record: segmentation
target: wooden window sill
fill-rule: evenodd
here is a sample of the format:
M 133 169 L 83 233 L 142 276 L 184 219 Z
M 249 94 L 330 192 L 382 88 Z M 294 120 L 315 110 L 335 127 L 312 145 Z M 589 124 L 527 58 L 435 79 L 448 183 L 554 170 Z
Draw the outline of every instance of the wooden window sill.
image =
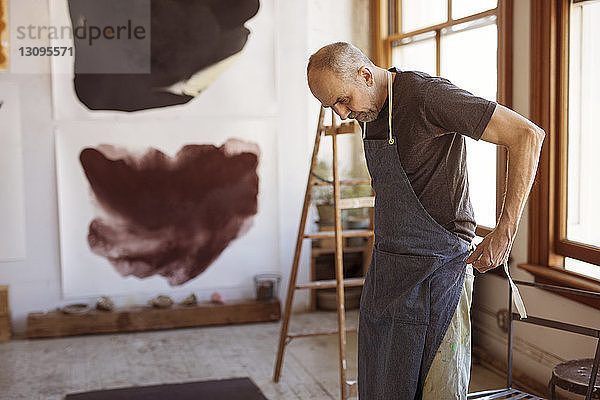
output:
M 520 268 L 534 275 L 535 282 L 538 283 L 561 286 L 596 292 L 600 293 L 600 282 L 594 279 L 585 277 L 581 275 L 565 270 L 552 267 L 529 264 L 518 264 Z M 600 310 L 600 299 L 572 294 L 550 291 L 553 293 L 587 305 Z

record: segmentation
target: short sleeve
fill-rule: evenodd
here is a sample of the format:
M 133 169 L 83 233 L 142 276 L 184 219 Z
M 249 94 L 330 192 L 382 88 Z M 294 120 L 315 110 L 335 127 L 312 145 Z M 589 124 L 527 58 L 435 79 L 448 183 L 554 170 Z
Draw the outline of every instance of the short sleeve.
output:
M 426 119 L 431 123 L 445 130 L 468 136 L 476 140 L 480 139 L 496 107 L 496 103 L 492 101 L 476 96 L 467 91 L 456 86 L 446 79 L 442 78 L 431 78 L 426 81 L 424 90 L 422 92 L 425 96 L 423 104 Z

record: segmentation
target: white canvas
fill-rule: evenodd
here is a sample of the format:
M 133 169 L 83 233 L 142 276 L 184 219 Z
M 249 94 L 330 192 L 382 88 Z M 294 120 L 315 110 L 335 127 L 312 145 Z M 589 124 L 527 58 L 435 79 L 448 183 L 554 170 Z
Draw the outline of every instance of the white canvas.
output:
M 73 56 L 51 57 L 52 69 L 52 83 L 54 118 L 58 120 L 75 120 L 117 118 L 134 119 L 152 117 L 184 116 L 189 115 L 205 117 L 243 117 L 276 116 L 277 110 L 275 67 L 275 16 L 273 0 L 261 0 L 258 13 L 244 24 L 251 32 L 245 46 L 229 68 L 222 73 L 208 88 L 186 104 L 140 111 L 130 113 L 115 111 L 93 111 L 84 106 L 76 96 L 73 83 Z M 67 0 L 50 0 L 51 16 L 51 26 L 70 26 Z M 51 46 L 74 47 L 71 39 L 62 40 L 53 39 Z
M 0 213 L 0 261 L 11 261 L 25 258 L 25 232 L 23 172 L 21 137 L 19 95 L 19 89 L 17 84 L 1 82 L 0 87 Z
M 239 287 L 252 288 L 253 276 L 261 272 L 278 270 L 277 199 L 276 174 L 276 139 L 274 122 L 257 120 L 209 123 L 190 128 L 190 121 L 179 120 L 129 123 L 108 121 L 100 122 L 80 122 L 67 124 L 56 131 L 56 150 L 59 208 L 62 287 L 64 298 L 70 298 L 109 295 L 121 296 L 134 293 L 165 293 L 198 289 L 223 289 Z M 194 279 L 180 286 L 171 287 L 161 275 L 143 279 L 121 276 L 106 259 L 91 252 L 87 239 L 89 224 L 96 215 L 89 184 L 79 161 L 79 155 L 82 149 L 101 144 L 109 144 L 133 150 L 142 150 L 153 147 L 172 157 L 184 144 L 212 144 L 219 146 L 231 137 L 258 144 L 261 152 L 258 168 L 259 183 L 258 212 L 253 218 L 253 225 L 248 232 L 234 240 L 206 270 Z

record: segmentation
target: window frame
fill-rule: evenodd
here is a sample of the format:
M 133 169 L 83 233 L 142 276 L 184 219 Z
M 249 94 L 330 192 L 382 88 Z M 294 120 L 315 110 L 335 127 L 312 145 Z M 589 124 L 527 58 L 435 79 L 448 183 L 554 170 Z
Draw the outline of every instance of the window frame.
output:
M 392 43 L 403 38 L 434 31 L 436 43 L 436 73 L 440 75 L 441 65 L 441 33 L 442 29 L 492 15 L 496 15 L 496 21 L 498 32 L 497 73 L 497 103 L 512 108 L 513 82 L 513 0 L 499 0 L 496 8 L 458 19 L 452 19 L 452 0 L 447 0 L 448 13 L 446 22 L 434 25 L 409 32 L 402 32 L 402 0 L 371 0 L 370 4 L 371 22 L 371 46 L 374 63 L 387 68 L 391 67 Z M 501 146 L 497 146 L 496 185 L 496 218 L 498 218 L 502 209 L 507 176 L 507 150 Z M 477 225 L 476 234 L 482 237 L 490 233 L 493 228 Z
M 531 96 L 530 100 L 531 120 L 546 131 L 546 139 L 541 152 L 536 181 L 533 186 L 529 200 L 528 263 L 519 266 L 535 276 L 536 282 L 565 285 L 571 287 L 600 292 L 600 280 L 564 269 L 564 257 L 570 257 L 600 266 L 600 248 L 572 241 L 566 239 L 567 205 L 567 196 L 568 116 L 569 32 L 570 9 L 571 0 L 531 0 Z M 600 302 L 590 297 L 567 296 L 575 300 L 600 309 Z M 574 4 L 582 0 L 573 0 Z

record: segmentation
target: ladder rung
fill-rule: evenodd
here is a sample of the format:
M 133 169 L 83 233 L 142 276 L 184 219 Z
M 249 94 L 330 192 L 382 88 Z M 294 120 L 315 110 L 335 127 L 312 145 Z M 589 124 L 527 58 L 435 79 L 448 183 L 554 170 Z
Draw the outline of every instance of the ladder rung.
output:
M 374 236 L 374 232 L 372 230 L 356 229 L 350 230 L 342 230 L 342 237 L 369 237 Z M 321 239 L 327 238 L 331 238 L 335 237 L 335 231 L 322 231 L 320 232 L 316 232 L 304 234 L 304 238 Z
M 370 207 L 374 207 L 375 197 L 372 196 L 368 197 L 361 197 L 342 199 L 340 201 L 340 208 L 343 209 L 361 208 Z
M 337 287 L 337 282 L 334 278 L 334 280 L 323 280 L 308 282 L 296 285 L 296 289 L 314 289 L 333 288 Z M 363 286 L 364 282 L 364 278 L 351 278 L 343 280 L 345 287 L 350 287 Z
M 319 256 L 323 254 L 332 254 L 336 252 L 335 248 L 331 247 L 327 247 L 323 248 L 319 247 L 314 247 L 312 248 L 311 249 L 311 255 L 314 257 Z M 347 247 L 343 247 L 342 251 L 344 252 L 342 253 L 351 253 L 362 252 L 367 250 L 367 246 L 349 246 Z
M 356 132 L 356 126 L 354 122 L 345 122 L 347 123 L 342 123 L 338 126 L 337 127 L 327 126 L 324 127 L 324 134 L 327 135 L 351 134 Z
M 348 180 L 340 180 L 340 185 L 356 185 L 371 184 L 371 180 L 367 179 L 350 179 Z M 312 183 L 315 186 L 320 186 L 333 185 L 333 182 L 317 180 L 313 180 Z
M 317 336 L 324 336 L 338 334 L 338 328 L 333 330 L 317 330 L 300 332 L 288 333 L 287 337 L 290 338 L 312 337 Z M 356 328 L 348 328 L 344 330 L 348 333 L 352 332 L 356 332 L 359 330 Z

